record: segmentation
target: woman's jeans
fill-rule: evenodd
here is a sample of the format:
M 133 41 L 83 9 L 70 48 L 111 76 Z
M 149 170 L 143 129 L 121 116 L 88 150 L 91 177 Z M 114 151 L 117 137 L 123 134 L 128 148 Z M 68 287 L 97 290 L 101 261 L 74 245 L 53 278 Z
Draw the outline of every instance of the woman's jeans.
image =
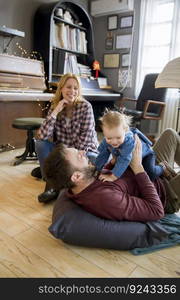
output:
M 43 170 L 44 166 L 44 162 L 46 158 L 49 154 L 54 148 L 57 145 L 52 142 L 47 141 L 49 140 L 35 140 L 35 150 L 37 154 L 38 160 L 39 160 L 42 177 L 44 178 L 44 174 Z M 91 163 L 94 164 L 96 159 L 97 153 L 90 151 L 89 150 L 86 154 Z

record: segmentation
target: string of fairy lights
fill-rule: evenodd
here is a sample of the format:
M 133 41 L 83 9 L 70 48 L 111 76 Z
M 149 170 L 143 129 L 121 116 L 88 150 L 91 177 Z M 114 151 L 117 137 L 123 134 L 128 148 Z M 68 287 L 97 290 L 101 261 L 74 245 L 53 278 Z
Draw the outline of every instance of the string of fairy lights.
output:
M 43 107 L 42 106 L 39 99 L 36 99 L 37 103 L 40 108 L 42 112 L 46 110 L 50 107 L 52 100 L 48 100 L 50 101 L 45 105 L 47 106 Z
M 30 58 L 28 59 L 33 59 L 37 60 L 37 59 L 42 61 L 43 59 L 40 53 L 36 51 L 32 51 L 29 53 L 24 49 L 23 48 L 17 41 L 16 45 L 17 47 L 20 51 L 21 57 Z M 15 52 L 14 54 L 16 54 Z

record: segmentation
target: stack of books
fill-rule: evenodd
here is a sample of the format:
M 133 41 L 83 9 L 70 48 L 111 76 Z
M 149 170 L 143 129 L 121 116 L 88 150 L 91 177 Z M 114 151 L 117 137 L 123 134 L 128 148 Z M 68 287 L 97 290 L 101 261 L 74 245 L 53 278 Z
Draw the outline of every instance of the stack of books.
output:
M 85 77 L 86 78 L 91 77 L 92 73 L 91 75 L 91 70 L 89 66 L 78 63 L 77 66 L 78 64 L 79 74 L 81 77 Z
M 53 59 L 52 72 L 54 76 L 56 74 L 61 75 L 70 72 L 74 74 L 78 75 L 85 78 L 88 78 L 92 76 L 90 67 L 86 65 L 81 64 L 77 62 L 77 56 L 74 54 L 59 50 L 60 49 L 53 49 Z
M 73 28 L 68 25 L 66 25 L 63 23 L 54 23 L 53 38 L 53 46 L 58 48 L 62 48 L 87 54 L 87 44 L 86 33 L 78 28 Z

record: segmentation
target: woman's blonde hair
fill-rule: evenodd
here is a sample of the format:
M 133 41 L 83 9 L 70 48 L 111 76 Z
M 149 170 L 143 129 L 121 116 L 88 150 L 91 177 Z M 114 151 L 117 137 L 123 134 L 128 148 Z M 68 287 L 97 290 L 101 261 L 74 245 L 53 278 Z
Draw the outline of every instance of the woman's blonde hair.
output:
M 127 131 L 128 131 L 132 121 L 132 116 L 128 116 L 123 113 L 117 112 L 119 111 L 114 111 L 106 109 L 102 117 L 99 119 L 101 123 L 101 127 L 103 128 L 104 126 L 109 128 L 111 129 L 118 126 L 122 125 L 124 130 Z
M 68 79 L 75 79 L 77 83 L 78 87 L 78 95 L 74 102 L 75 106 L 78 103 L 83 101 L 84 100 L 82 96 L 81 88 L 81 84 L 79 78 L 75 74 L 71 73 L 66 73 L 66 74 L 62 76 L 58 84 L 58 86 L 55 94 L 53 98 L 52 97 L 51 107 L 52 109 L 56 109 L 55 108 L 58 104 L 63 98 L 62 91 L 62 89 L 66 83 Z

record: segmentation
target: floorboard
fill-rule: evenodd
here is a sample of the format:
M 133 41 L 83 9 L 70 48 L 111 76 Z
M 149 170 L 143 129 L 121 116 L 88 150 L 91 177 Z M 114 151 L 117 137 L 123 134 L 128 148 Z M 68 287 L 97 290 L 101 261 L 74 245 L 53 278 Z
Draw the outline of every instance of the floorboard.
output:
M 45 183 L 41 180 L 37 180 L 30 175 L 33 168 L 38 166 L 37 161 L 28 161 L 24 162 L 18 166 L 13 166 L 15 156 L 22 153 L 24 149 L 20 149 L 11 151 L 0 153 L 0 164 L 1 168 L 0 177 L 0 186 L 1 190 L 0 205 L 0 278 L 6 278 L 19 277 L 26 278 L 39 277 L 50 278 L 55 277 L 102 278 L 119 277 L 123 278 L 174 277 L 180 277 L 180 251 L 178 246 L 173 247 L 149 254 L 140 256 L 134 256 L 128 251 L 123 251 L 89 248 L 74 246 L 66 244 L 61 241 L 56 239 L 49 233 L 48 228 L 51 223 L 52 210 L 54 203 L 42 204 L 37 201 L 37 195 L 43 191 Z

